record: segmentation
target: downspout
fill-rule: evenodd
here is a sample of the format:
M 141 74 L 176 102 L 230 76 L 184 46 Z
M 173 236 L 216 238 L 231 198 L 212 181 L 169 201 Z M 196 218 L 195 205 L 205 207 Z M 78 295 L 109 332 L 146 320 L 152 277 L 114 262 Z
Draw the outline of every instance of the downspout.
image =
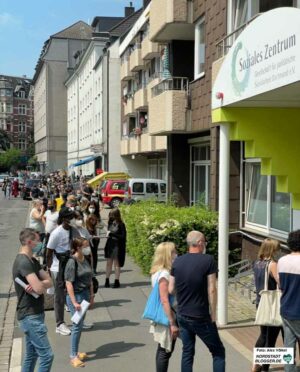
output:
M 109 121 L 110 119 L 109 106 L 110 101 L 109 100 L 110 95 L 109 82 L 110 82 L 109 75 L 109 63 L 110 55 L 110 51 L 108 48 L 107 53 L 107 158 L 106 162 L 107 166 L 107 171 L 109 171 L 109 148 L 110 150 L 109 141 Z
M 230 153 L 229 124 L 225 123 L 221 123 L 220 128 L 220 140 L 219 163 L 219 213 L 218 252 L 218 266 L 219 270 L 218 281 L 218 310 L 217 317 L 219 325 L 226 325 L 228 322 L 228 263 L 229 219 L 229 175 Z

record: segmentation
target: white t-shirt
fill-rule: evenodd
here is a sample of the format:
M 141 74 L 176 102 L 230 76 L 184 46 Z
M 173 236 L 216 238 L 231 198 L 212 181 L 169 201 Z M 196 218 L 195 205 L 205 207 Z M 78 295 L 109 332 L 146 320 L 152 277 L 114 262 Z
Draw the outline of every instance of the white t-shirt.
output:
M 157 272 L 153 274 L 152 273 L 151 280 L 152 286 L 153 288 L 156 283 L 159 277 L 159 280 L 163 278 L 165 278 L 169 283 L 170 273 L 165 269 L 162 270 Z
M 64 253 L 70 250 L 70 231 L 65 229 L 61 225 L 54 229 L 50 235 L 47 247 L 49 249 L 55 250 L 58 253 Z M 52 264 L 50 270 L 56 272 L 60 271 L 59 270 L 59 262 L 57 258 L 54 253 Z
M 57 226 L 57 222 L 59 214 L 59 212 L 52 212 L 49 210 L 47 210 L 44 215 L 46 219 L 45 230 L 45 232 L 50 234 Z

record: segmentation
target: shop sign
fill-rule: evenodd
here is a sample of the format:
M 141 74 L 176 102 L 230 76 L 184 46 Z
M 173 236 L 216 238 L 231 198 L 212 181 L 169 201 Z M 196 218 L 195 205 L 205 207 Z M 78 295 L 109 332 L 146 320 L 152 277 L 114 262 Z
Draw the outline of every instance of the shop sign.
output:
M 272 90 L 286 85 L 291 84 L 300 80 L 300 9 L 292 8 L 277 8 L 261 15 L 248 25 L 236 40 L 224 60 L 217 77 L 213 88 L 212 99 L 212 105 L 213 109 L 231 104 Z

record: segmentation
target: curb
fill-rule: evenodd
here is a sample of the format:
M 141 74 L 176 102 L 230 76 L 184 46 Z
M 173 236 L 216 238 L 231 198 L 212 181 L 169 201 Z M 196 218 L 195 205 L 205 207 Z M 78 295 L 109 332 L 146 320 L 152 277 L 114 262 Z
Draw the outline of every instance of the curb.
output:
M 21 372 L 22 356 L 22 338 L 15 338 L 13 341 L 11 356 L 9 366 L 10 364 L 9 372 Z

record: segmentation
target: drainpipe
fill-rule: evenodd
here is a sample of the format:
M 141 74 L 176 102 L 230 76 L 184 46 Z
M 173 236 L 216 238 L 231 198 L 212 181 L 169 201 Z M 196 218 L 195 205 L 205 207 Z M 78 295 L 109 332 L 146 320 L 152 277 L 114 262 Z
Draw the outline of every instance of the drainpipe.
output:
M 110 79 L 109 72 L 110 74 L 109 65 L 110 55 L 110 51 L 111 50 L 107 49 L 107 124 L 106 122 L 107 128 L 107 167 L 107 171 L 109 171 L 109 153 L 110 149 L 109 142 L 109 128 L 110 122 L 109 124 L 110 116 L 110 111 L 109 113 L 110 105 L 110 89 L 109 85 L 110 83 Z
M 220 126 L 220 140 L 219 163 L 219 227 L 218 240 L 219 244 L 218 255 L 218 267 L 219 271 L 218 280 L 218 302 L 217 317 L 219 325 L 226 325 L 228 321 L 228 244 L 229 222 L 229 174 L 230 152 L 229 129 L 229 124 L 223 122 Z

